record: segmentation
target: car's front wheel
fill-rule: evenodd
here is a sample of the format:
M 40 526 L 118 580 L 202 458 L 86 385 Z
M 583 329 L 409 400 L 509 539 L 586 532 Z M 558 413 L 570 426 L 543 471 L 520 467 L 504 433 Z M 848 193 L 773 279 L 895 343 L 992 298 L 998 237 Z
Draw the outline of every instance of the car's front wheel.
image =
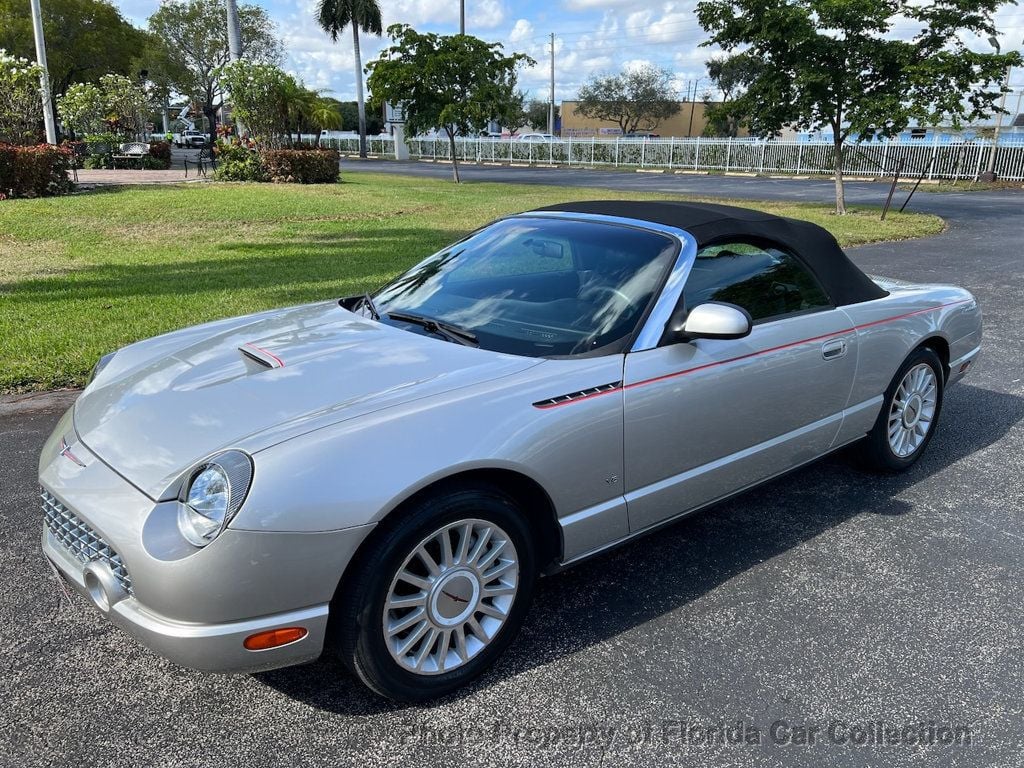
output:
M 861 455 L 870 467 L 884 471 L 895 472 L 907 469 L 919 459 L 932 438 L 942 405 L 944 382 L 943 366 L 936 353 L 930 348 L 922 347 L 917 349 L 905 360 L 886 392 L 882 410 L 873 428 L 862 445 Z
M 385 521 L 354 565 L 357 571 L 344 581 L 337 596 L 335 628 L 341 658 L 372 690 L 390 698 L 407 701 L 422 701 L 447 694 L 478 676 L 506 649 L 521 625 L 532 594 L 536 573 L 536 549 L 525 516 L 513 499 L 495 488 L 474 488 L 454 491 L 422 500 L 392 521 Z

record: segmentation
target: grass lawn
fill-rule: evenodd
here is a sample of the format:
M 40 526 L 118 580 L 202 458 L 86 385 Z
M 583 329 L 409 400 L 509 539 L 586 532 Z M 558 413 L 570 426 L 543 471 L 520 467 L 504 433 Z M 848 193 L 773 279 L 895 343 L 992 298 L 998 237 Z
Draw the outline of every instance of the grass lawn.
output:
M 335 186 L 230 185 L 210 184 L 138 187 L 59 198 L 0 202 L 0 389 L 1 393 L 82 385 L 99 355 L 139 339 L 212 319 L 349 294 L 373 288 L 468 231 L 499 216 L 557 202 L 592 198 L 667 199 L 667 195 L 624 195 L 601 190 L 476 183 L 457 186 L 447 181 L 360 173 Z M 862 210 L 842 219 L 828 214 L 828 206 L 745 202 L 749 206 L 817 222 L 831 230 L 844 245 L 930 235 L 942 230 L 940 218 L 919 214 L 892 214 L 880 223 L 877 210 Z

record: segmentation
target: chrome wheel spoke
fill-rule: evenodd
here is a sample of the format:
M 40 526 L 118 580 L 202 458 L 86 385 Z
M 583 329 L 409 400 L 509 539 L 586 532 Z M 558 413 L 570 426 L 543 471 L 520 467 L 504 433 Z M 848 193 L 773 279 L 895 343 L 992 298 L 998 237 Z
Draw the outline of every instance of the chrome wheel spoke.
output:
M 400 633 L 405 630 L 424 620 L 426 612 L 426 608 L 421 608 L 411 612 L 406 616 L 394 623 L 388 626 L 388 635 L 394 635 Z
M 468 519 L 445 525 L 412 548 L 393 580 L 384 604 L 383 628 L 390 654 L 401 667 L 416 674 L 431 675 L 448 672 L 467 663 L 489 645 L 507 620 L 517 595 L 519 580 L 518 554 L 512 540 L 501 528 L 486 520 Z
M 422 592 L 414 595 L 404 596 L 397 596 L 393 595 L 389 597 L 387 607 L 391 610 L 396 610 L 410 608 L 425 605 L 427 598 L 427 594 Z
M 934 420 L 938 399 L 938 380 L 931 366 L 922 363 L 908 371 L 894 394 L 887 422 L 887 432 L 890 449 L 897 457 L 906 458 L 915 453 L 925 442 Z

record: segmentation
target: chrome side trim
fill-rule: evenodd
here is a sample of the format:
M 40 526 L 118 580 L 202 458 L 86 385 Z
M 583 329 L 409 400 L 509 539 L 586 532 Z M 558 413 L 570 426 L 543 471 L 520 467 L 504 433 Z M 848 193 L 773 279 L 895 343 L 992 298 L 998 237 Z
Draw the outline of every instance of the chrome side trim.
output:
M 839 423 L 843 418 L 843 412 L 839 412 L 779 436 L 704 464 L 630 492 L 625 495 L 627 504 L 650 494 L 687 481 L 699 476 L 742 460 L 828 426 L 833 423 Z
M 676 515 L 636 531 L 601 546 L 567 558 L 546 570 L 544 574 L 548 575 L 559 572 L 590 558 L 624 545 L 676 523 L 687 516 L 718 504 L 778 478 L 787 475 L 846 447 L 862 437 L 858 437 L 834 446 L 819 456 L 815 456 L 755 482 L 729 492 L 719 497 L 692 508 L 683 510 Z

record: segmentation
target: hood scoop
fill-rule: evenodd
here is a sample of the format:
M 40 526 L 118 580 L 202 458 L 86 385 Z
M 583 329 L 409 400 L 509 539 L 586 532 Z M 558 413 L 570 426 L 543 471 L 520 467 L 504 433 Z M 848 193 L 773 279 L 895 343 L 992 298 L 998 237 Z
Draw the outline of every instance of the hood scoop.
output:
M 285 364 L 281 358 L 265 349 L 250 342 L 247 342 L 238 347 L 238 351 L 241 352 L 246 359 L 253 361 L 262 366 L 269 369 L 283 368 Z

